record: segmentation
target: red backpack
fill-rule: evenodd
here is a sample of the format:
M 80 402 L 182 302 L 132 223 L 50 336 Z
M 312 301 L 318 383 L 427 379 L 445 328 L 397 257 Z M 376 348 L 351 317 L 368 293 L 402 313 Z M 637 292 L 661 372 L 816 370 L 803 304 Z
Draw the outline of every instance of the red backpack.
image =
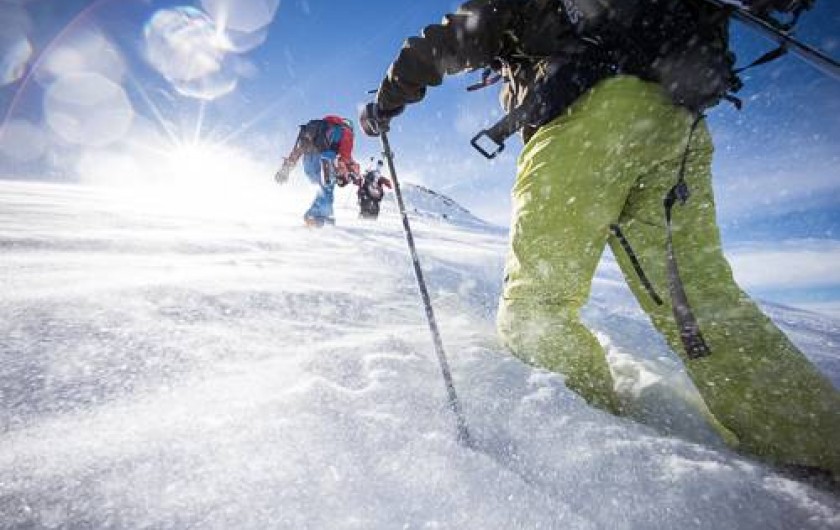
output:
M 352 160 L 352 153 L 354 142 L 354 134 L 352 121 L 335 115 L 329 115 L 323 118 L 323 121 L 333 127 L 338 126 L 342 128 L 342 134 L 338 142 L 331 145 L 330 150 L 336 151 L 339 157 L 345 160 Z

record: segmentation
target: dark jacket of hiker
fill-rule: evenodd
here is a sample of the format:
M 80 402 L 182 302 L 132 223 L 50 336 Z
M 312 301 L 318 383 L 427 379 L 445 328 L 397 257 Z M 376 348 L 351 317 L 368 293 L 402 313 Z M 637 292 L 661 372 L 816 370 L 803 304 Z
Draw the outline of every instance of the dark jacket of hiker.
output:
M 727 17 L 714 8 L 697 1 L 661 0 L 639 16 L 650 19 L 650 29 L 638 38 L 633 49 L 604 42 L 597 44 L 580 39 L 562 13 L 560 0 L 472 0 L 462 5 L 455 14 L 446 15 L 442 23 L 426 27 L 420 37 L 410 37 L 405 43 L 378 92 L 377 103 L 386 114 L 423 99 L 427 87 L 440 85 L 444 76 L 472 69 L 492 67 L 504 76 L 505 82 L 501 95 L 502 104 L 507 111 L 523 103 L 531 93 L 536 100 L 523 131 L 526 141 L 536 128 L 554 118 L 583 93 L 605 77 L 622 73 L 660 82 L 678 103 L 696 109 L 715 103 L 725 92 L 737 88 L 738 81 L 732 72 L 733 56 L 728 51 L 727 35 L 728 29 Z M 669 9 L 668 4 L 684 4 L 681 9 Z

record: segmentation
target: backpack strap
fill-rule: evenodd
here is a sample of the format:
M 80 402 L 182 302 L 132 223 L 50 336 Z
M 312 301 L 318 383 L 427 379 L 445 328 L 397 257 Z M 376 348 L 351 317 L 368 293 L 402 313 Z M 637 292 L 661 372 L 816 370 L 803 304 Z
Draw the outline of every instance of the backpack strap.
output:
M 766 64 L 783 56 L 789 51 L 786 43 L 782 43 L 776 48 L 765 53 L 749 64 L 743 67 L 737 68 L 734 72 L 735 74 L 739 74 L 754 67 Z
M 528 123 L 529 117 L 533 115 L 533 111 L 537 109 L 538 99 L 536 95 L 536 91 L 531 91 L 522 103 L 508 113 L 496 123 L 489 128 L 481 131 L 472 138 L 470 144 L 480 153 L 489 160 L 494 158 L 504 150 L 506 140 Z M 486 150 L 481 143 L 485 137 L 495 145 Z
M 785 41 L 777 47 L 763 54 L 748 65 L 734 69 L 733 74 L 737 76 L 746 71 L 755 67 L 766 64 L 779 58 L 788 53 L 788 46 Z M 743 105 L 743 101 L 732 93 L 740 87 L 739 85 L 732 91 L 722 95 L 722 99 L 732 104 L 738 111 L 742 110 Z
M 699 325 L 693 313 L 680 275 L 673 244 L 672 211 L 676 203 L 684 204 L 690 196 L 690 191 L 685 180 L 685 173 L 691 145 L 694 134 L 698 125 L 705 117 L 703 113 L 698 113 L 691 126 L 679 170 L 677 182 L 669 191 L 664 199 L 667 239 L 667 268 L 669 289 L 674 317 L 679 329 L 680 338 L 689 359 L 695 359 L 711 355 L 711 350 L 706 343 L 701 333 Z
M 642 284 L 655 304 L 659 306 L 663 305 L 663 301 L 656 291 L 643 269 L 635 252 L 618 224 L 610 224 L 610 230 L 615 237 L 630 260 L 633 268 Z

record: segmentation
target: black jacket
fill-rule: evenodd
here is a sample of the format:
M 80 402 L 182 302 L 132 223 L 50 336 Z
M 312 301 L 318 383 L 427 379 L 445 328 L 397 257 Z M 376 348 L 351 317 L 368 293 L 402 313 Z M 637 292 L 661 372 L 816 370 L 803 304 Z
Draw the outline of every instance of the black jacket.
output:
M 728 50 L 728 21 L 726 16 L 698 0 L 648 0 L 639 3 L 647 6 L 634 24 L 645 29 L 595 43 L 578 36 L 566 17 L 559 0 L 469 0 L 454 13 L 446 15 L 441 23 L 425 27 L 421 36 L 408 38 L 382 83 L 377 98 L 379 105 L 386 111 L 419 101 L 424 97 L 427 87 L 440 85 L 445 75 L 492 66 L 500 70 L 506 80 L 500 101 L 507 112 L 529 99 L 531 109 L 523 134 L 527 137 L 538 127 L 554 118 L 597 82 L 611 75 L 629 74 L 660 83 L 672 96 L 675 102 L 694 110 L 716 103 L 722 95 L 739 86 L 732 69 L 734 57 Z

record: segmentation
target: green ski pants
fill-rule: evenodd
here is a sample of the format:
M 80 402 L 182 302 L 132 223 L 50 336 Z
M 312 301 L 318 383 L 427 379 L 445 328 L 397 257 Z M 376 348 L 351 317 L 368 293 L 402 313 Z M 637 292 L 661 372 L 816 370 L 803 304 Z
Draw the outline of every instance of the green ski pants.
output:
M 738 448 L 777 464 L 818 467 L 840 477 L 840 394 L 736 284 L 722 250 L 716 220 L 710 169 L 713 147 L 707 130 L 702 122 L 694 134 L 685 177 L 692 193 L 687 203 L 673 207 L 674 248 L 687 295 L 712 354 L 697 360 L 686 359 L 669 302 L 666 263 L 666 234 L 663 198 L 675 182 L 693 118 L 688 112 L 671 104 L 659 86 L 626 75 L 604 80 L 577 101 L 568 111 L 532 136 L 519 158 L 517 179 L 512 193 L 513 214 L 504 288 L 498 314 L 498 330 L 506 346 L 523 361 L 564 374 L 568 386 L 592 404 L 616 413 L 620 408 L 602 346 L 580 320 L 579 311 L 589 297 L 592 279 L 606 244 L 610 243 L 626 280 L 639 303 L 674 351 L 680 354 L 688 372 L 717 422 L 737 437 Z M 618 222 L 664 304 L 657 306 L 642 285 L 627 256 L 608 229 Z

